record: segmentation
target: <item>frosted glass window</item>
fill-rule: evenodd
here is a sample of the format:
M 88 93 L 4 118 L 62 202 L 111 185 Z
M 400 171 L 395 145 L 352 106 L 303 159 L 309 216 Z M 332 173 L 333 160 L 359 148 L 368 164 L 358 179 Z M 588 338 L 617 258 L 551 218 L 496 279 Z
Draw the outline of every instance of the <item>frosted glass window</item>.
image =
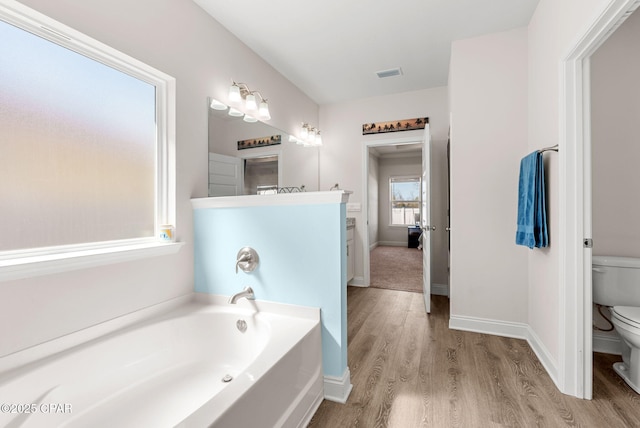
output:
M 0 20 L 0 225 L 0 251 L 129 239 L 153 238 L 156 230 L 157 194 L 156 186 L 157 162 L 156 86 Z

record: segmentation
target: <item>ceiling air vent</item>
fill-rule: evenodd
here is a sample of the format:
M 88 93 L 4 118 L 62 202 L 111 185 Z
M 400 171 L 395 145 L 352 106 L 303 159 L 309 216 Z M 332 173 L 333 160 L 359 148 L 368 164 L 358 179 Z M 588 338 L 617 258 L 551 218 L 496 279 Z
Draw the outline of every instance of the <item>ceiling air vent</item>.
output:
M 386 70 L 378 71 L 376 73 L 379 78 L 385 78 L 389 77 L 402 75 L 402 71 L 400 67 L 395 68 Z

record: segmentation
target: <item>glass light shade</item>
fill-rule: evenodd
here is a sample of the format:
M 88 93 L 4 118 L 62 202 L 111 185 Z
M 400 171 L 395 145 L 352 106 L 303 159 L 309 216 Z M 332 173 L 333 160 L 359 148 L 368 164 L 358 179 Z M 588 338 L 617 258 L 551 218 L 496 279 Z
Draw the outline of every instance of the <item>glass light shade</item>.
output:
M 263 100 L 260 104 L 259 113 L 259 117 L 265 120 L 270 120 L 271 118 L 267 102 Z
M 215 110 L 219 110 L 222 111 L 227 109 L 229 107 L 223 103 L 216 99 L 211 98 L 213 99 L 211 99 L 210 107 Z
M 319 130 L 316 135 L 315 143 L 317 146 L 321 146 L 322 144 L 322 140 L 321 135 Z
M 316 134 L 316 130 L 314 129 L 310 129 L 308 133 L 308 141 L 313 144 L 314 142 L 315 144 Z
M 242 115 L 244 114 L 240 111 L 230 106 L 228 114 L 231 116 L 238 117 L 244 116 Z
M 255 117 L 245 114 L 243 120 L 244 121 L 249 123 L 253 123 L 258 121 L 257 120 Z
M 245 108 L 248 110 L 252 111 L 257 109 L 257 105 L 255 96 L 252 94 L 248 94 L 245 99 Z
M 300 135 L 301 139 L 306 140 L 308 136 L 308 129 L 306 125 L 303 125 L 301 131 Z
M 232 102 L 237 102 L 241 101 L 242 97 L 241 98 L 240 87 L 235 83 L 230 86 L 229 91 L 229 100 Z

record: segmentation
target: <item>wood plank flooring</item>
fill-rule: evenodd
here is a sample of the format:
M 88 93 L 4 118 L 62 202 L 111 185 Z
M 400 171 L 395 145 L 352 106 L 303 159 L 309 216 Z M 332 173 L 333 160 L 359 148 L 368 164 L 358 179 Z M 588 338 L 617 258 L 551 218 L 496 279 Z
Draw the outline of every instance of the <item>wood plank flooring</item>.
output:
M 432 313 L 428 316 L 424 313 L 423 294 L 372 288 L 348 287 L 348 352 L 353 390 L 345 405 L 324 400 L 308 427 L 359 427 L 364 428 L 383 427 L 404 428 L 427 427 L 640 427 L 640 396 L 631 390 L 613 371 L 611 365 L 621 357 L 594 353 L 594 399 L 590 401 L 573 398 L 559 392 L 526 341 L 448 329 L 449 309 L 448 298 L 441 296 L 432 296 Z

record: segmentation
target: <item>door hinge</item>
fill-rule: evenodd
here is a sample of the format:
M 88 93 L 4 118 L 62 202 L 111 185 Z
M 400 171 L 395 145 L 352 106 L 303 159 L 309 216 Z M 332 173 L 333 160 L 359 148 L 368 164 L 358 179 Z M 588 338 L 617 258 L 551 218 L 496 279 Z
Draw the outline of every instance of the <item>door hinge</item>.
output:
M 593 248 L 593 239 L 589 238 L 585 238 L 583 241 L 583 244 L 584 248 Z

